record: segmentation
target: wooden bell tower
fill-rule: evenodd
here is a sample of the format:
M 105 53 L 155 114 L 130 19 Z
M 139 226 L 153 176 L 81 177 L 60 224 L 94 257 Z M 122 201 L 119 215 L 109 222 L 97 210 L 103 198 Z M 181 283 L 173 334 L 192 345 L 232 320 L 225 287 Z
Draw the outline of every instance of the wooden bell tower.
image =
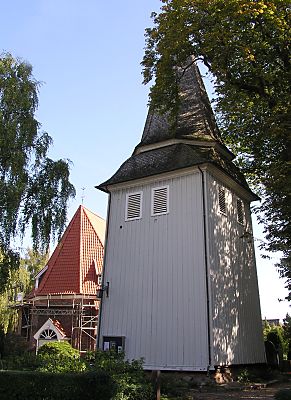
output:
M 197 66 L 192 62 L 182 77 L 180 84 L 181 103 L 175 126 L 171 125 L 166 116 L 161 116 L 150 109 L 141 140 L 130 158 L 124 162 L 115 174 L 97 188 L 110 194 L 103 281 L 108 284 L 110 289 L 107 296 L 103 296 L 99 332 L 99 347 L 104 349 L 113 348 L 124 351 L 128 359 L 144 358 L 144 369 L 156 370 L 206 371 L 220 365 L 265 363 L 265 359 L 250 210 L 250 202 L 259 199 L 249 188 L 242 174 L 232 161 L 234 156 L 223 143 Z

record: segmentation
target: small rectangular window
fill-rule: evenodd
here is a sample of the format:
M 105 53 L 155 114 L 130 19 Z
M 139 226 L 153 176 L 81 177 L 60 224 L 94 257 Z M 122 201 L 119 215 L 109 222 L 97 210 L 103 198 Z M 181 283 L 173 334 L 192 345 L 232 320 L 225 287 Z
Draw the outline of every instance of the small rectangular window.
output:
M 223 187 L 219 187 L 219 210 L 222 214 L 226 215 L 226 196 L 225 189 Z
M 128 221 L 133 220 L 140 219 L 142 214 L 142 192 L 137 192 L 135 193 L 127 194 L 126 201 L 126 207 L 125 220 Z
M 109 351 L 109 350 L 119 353 L 123 352 L 125 348 L 125 338 L 124 336 L 116 337 L 105 337 L 104 335 L 103 340 L 103 350 L 105 351 Z
M 244 224 L 244 208 L 242 200 L 238 199 L 237 200 L 237 220 L 240 224 Z
M 166 186 L 162 187 L 152 188 L 152 195 L 151 214 L 153 216 L 167 214 L 169 211 L 169 186 Z

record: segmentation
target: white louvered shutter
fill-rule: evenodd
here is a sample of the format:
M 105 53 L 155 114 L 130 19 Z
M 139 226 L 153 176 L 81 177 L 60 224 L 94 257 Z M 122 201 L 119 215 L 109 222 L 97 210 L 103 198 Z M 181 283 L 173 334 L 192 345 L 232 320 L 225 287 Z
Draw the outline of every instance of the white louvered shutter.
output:
M 152 203 L 151 214 L 152 216 L 159 215 L 167 214 L 169 211 L 169 186 L 166 186 L 162 187 L 152 188 Z
M 244 224 L 244 209 L 242 200 L 238 199 L 237 200 L 237 220 L 240 224 Z
M 138 219 L 140 219 L 142 214 L 142 192 L 135 192 L 137 193 L 132 193 L 127 195 L 126 202 L 126 207 L 125 220 L 128 221 Z
M 219 210 L 222 214 L 226 215 L 226 196 L 225 189 L 223 187 L 219 187 Z

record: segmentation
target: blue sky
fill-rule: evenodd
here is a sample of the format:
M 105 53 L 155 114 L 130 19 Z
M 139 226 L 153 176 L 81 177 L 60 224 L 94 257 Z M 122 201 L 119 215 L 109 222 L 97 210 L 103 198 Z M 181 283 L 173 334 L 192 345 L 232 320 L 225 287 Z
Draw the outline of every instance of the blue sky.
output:
M 83 193 L 85 206 L 102 217 L 106 218 L 107 196 L 103 193 L 98 191 L 93 187 L 110 177 L 125 159 L 130 155 L 141 136 L 147 112 L 148 92 L 149 88 L 142 85 L 141 66 L 144 44 L 144 29 L 151 25 L 150 13 L 158 10 L 161 4 L 160 0 L 109 0 L 105 2 L 98 0 L 2 0 L 0 4 L 1 19 L 0 32 L 0 52 L 7 51 L 32 63 L 35 78 L 42 82 L 39 94 L 39 108 L 36 116 L 42 124 L 42 129 L 49 133 L 55 142 L 49 154 L 53 158 L 67 158 L 72 161 L 71 180 L 77 191 L 76 199 L 70 203 L 68 219 L 71 218 L 82 200 Z M 283 319 L 289 308 L 286 302 L 278 302 L 277 298 L 285 296 L 284 283 L 279 277 L 273 265 L 277 258 L 263 260 L 257 251 L 257 261 L 262 313 L 262 317 Z M 255 224 L 255 238 L 262 238 L 262 229 Z

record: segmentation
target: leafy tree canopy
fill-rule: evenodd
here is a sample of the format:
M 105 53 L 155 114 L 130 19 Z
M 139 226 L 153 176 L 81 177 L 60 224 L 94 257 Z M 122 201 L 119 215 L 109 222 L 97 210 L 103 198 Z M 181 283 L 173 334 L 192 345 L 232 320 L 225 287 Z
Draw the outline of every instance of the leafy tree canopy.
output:
M 8 274 L 4 288 L 0 294 L 0 325 L 5 333 L 8 332 L 14 331 L 17 325 L 19 317 L 17 308 L 15 307 L 22 300 L 17 297 L 22 294 L 22 298 L 32 290 L 35 282 L 35 277 L 40 270 L 46 266 L 49 257 L 47 253 L 42 253 L 31 250 L 33 249 L 28 248 L 24 257 L 21 258 L 19 268 L 7 268 Z
M 285 278 L 290 294 L 291 286 L 291 159 L 290 56 L 290 0 L 162 0 L 163 5 L 159 14 L 153 13 L 153 27 L 146 30 L 146 47 L 142 64 L 143 68 L 144 84 L 155 78 L 155 85 L 151 88 L 150 97 L 152 105 L 163 112 L 170 110 L 174 117 L 179 103 L 175 66 L 185 67 L 191 55 L 202 61 L 214 77 L 216 97 L 215 106 L 218 121 L 224 140 L 238 156 L 238 161 L 246 174 L 253 188 L 263 199 L 260 209 L 261 220 L 265 225 L 265 230 L 267 241 L 266 250 L 283 252 L 279 267 L 281 276 Z
M 24 268 L 21 267 L 17 269 L 10 269 L 5 288 L 0 295 L 0 326 L 4 333 L 13 331 L 17 325 L 18 317 L 18 311 L 14 307 L 17 302 L 17 297 L 18 293 L 22 293 L 24 289 L 28 286 L 29 282 L 29 278 L 28 273 Z
M 38 273 L 45 267 L 49 259 L 49 254 L 47 251 L 43 252 L 36 251 L 31 248 L 27 248 L 25 255 L 20 259 L 20 269 L 25 270 L 28 277 L 28 281 L 26 285 L 21 288 L 22 292 L 26 295 L 32 290 L 35 284 L 35 278 Z
M 0 291 L 3 290 L 9 275 L 9 268 L 19 266 L 19 255 L 12 249 L 11 242 L 17 236 L 23 236 L 29 226 L 31 230 L 34 249 L 47 249 L 51 239 L 61 235 L 66 221 L 67 207 L 68 200 L 75 195 L 75 190 L 69 179 L 69 161 L 64 159 L 54 161 L 47 156 L 52 140 L 48 133 L 41 131 L 41 125 L 34 116 L 38 106 L 38 91 L 40 84 L 32 75 L 32 66 L 22 60 L 14 58 L 11 54 L 3 54 L 0 58 L 0 195 L 0 250 L 1 254 L 0 267 Z

